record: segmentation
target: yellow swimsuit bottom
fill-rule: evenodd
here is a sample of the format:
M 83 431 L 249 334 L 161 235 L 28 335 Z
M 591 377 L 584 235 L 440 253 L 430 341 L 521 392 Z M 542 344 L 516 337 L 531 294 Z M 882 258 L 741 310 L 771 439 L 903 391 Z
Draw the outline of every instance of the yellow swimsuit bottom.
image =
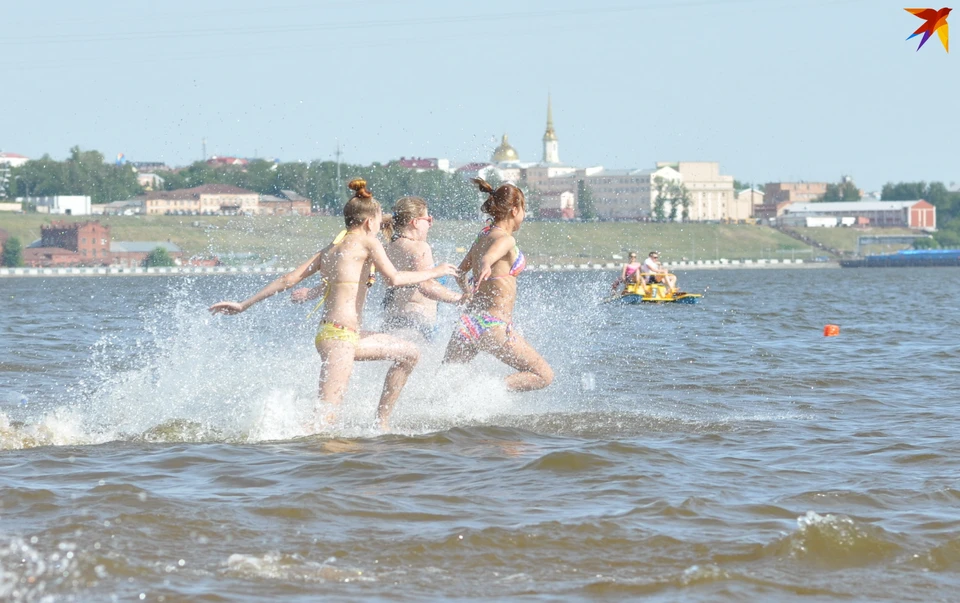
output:
M 355 330 L 335 322 L 321 322 L 315 340 L 315 344 L 318 349 L 321 342 L 330 340 L 347 342 L 356 346 L 359 342 L 360 337 L 358 332 Z

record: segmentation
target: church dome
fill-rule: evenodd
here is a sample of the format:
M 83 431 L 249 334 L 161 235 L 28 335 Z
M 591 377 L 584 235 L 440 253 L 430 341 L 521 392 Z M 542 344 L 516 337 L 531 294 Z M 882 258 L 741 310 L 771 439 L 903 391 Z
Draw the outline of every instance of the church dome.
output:
M 515 149 L 510 145 L 506 134 L 504 134 L 501 143 L 495 150 L 492 157 L 492 161 L 496 163 L 507 162 L 512 162 L 519 161 L 519 157 Z

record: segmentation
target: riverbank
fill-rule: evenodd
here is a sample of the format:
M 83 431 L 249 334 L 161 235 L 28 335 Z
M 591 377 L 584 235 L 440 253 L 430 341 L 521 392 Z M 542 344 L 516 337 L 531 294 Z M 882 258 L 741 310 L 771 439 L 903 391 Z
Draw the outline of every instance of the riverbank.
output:
M 125 268 L 118 267 L 0 268 L 0 278 L 33 277 L 149 276 L 176 276 L 193 275 L 207 276 L 248 274 L 282 274 L 291 271 L 294 267 L 266 266 L 229 266 L 207 267 L 177 266 L 175 267 Z M 820 262 L 812 263 L 799 260 L 757 259 L 759 260 L 708 260 L 693 262 L 664 263 L 665 267 L 674 272 L 694 270 L 767 269 L 828 269 L 841 267 L 837 262 Z M 606 263 L 568 264 L 550 264 L 531 265 L 526 269 L 533 272 L 546 272 L 619 270 L 620 266 L 616 263 Z
M 751 225 L 608 222 L 579 223 L 526 221 L 516 238 L 531 264 L 575 264 L 619 262 L 632 250 L 644 255 L 656 248 L 666 260 L 685 261 L 732 259 L 811 259 L 823 255 L 822 251 L 766 226 Z M 217 257 L 225 264 L 297 264 L 335 237 L 343 225 L 342 218 L 333 216 L 257 216 L 102 216 L 94 217 L 18 214 L 0 216 L 0 227 L 27 245 L 40 238 L 40 227 L 53 221 L 77 222 L 93 218 L 110 227 L 110 236 L 115 241 L 171 242 L 181 248 L 185 256 Z M 458 262 L 482 225 L 480 220 L 467 221 L 437 221 L 431 230 L 430 238 L 438 260 Z

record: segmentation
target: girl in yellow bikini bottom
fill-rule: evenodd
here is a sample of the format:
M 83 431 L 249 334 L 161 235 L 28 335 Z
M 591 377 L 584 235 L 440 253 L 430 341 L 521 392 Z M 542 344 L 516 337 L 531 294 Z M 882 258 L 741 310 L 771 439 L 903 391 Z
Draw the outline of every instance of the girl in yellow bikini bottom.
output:
M 358 331 L 335 322 L 321 322 L 315 340 L 315 346 L 319 349 L 320 343 L 324 341 L 341 341 L 353 344 L 354 346 L 358 345 L 360 337 Z

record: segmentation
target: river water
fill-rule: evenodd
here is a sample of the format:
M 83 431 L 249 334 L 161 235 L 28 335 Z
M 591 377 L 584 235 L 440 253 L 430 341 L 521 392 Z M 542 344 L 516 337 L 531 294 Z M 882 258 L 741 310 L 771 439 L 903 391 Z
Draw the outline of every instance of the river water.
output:
M 315 601 L 497 600 L 802 601 L 956 601 L 960 571 L 960 269 L 753 270 L 680 273 L 684 290 L 710 289 L 697 306 L 624 306 L 598 304 L 613 277 L 608 273 L 524 274 L 516 323 L 556 369 L 556 382 L 545 391 L 511 395 L 501 385 L 506 369 L 485 356 L 466 367 L 440 366 L 444 337 L 428 349 L 402 396 L 389 435 L 372 430 L 385 365 L 370 363 L 355 370 L 340 424 L 328 434 L 307 436 L 300 425 L 314 403 L 319 360 L 312 347 L 313 321 L 282 294 L 236 317 L 212 317 L 203 310 L 212 302 L 249 295 L 266 281 L 258 277 L 162 277 L 14 279 L 0 280 L 0 601 Z M 840 336 L 823 337 L 826 323 L 840 324 Z M 441 321 L 448 335 L 454 310 L 445 308 Z M 369 304 L 367 325 L 378 324 L 376 303 Z

